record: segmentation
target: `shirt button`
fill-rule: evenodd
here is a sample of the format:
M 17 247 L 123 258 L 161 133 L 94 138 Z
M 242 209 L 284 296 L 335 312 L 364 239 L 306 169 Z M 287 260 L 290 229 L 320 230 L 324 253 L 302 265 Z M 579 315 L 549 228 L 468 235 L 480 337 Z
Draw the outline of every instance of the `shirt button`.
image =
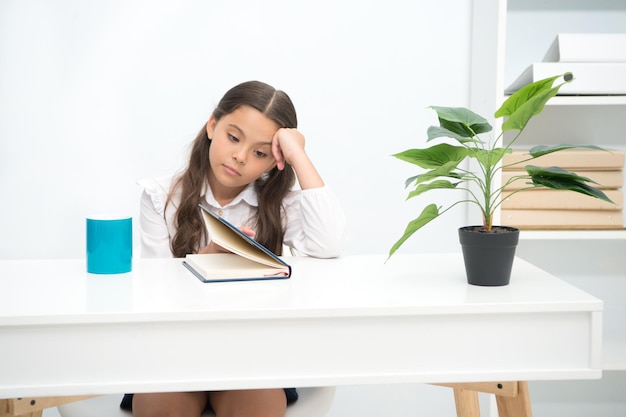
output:
M 223 215 L 223 211 L 222 210 L 218 210 L 218 214 L 217 212 L 218 216 L 222 217 L 221 216 Z

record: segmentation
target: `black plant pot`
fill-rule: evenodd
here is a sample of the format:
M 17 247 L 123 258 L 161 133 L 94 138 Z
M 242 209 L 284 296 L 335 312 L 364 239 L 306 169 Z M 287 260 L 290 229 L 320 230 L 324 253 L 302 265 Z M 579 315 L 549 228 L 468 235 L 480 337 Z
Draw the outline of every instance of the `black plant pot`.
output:
M 459 229 L 459 237 L 462 248 L 468 283 L 472 285 L 487 286 L 504 286 L 509 284 L 515 253 L 519 237 L 519 229 L 505 226 L 493 226 L 491 232 L 485 232 L 482 226 L 467 226 Z

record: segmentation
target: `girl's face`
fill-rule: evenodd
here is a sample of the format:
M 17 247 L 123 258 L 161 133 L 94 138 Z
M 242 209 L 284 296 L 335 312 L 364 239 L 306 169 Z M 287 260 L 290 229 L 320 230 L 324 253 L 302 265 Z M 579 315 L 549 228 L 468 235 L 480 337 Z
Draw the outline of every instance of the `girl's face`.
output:
M 208 136 L 212 141 L 209 152 L 209 159 L 211 168 L 209 174 L 209 183 L 216 198 L 228 196 L 233 198 L 250 183 L 254 181 L 264 173 L 269 171 L 277 165 L 271 151 L 271 142 L 279 126 L 256 109 L 248 106 L 242 106 L 230 113 L 225 115 L 218 121 L 212 116 L 207 123 L 206 128 Z

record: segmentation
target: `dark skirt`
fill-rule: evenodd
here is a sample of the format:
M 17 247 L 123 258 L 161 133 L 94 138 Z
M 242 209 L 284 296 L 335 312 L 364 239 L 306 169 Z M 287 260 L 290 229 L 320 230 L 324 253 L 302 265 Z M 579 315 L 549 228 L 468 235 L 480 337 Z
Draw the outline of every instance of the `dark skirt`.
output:
M 287 405 L 294 403 L 298 398 L 298 394 L 295 388 L 284 388 L 285 395 L 286 397 Z M 123 410 L 132 411 L 133 394 L 124 394 L 120 406 Z M 211 410 L 210 404 L 207 403 L 207 406 L 205 410 Z

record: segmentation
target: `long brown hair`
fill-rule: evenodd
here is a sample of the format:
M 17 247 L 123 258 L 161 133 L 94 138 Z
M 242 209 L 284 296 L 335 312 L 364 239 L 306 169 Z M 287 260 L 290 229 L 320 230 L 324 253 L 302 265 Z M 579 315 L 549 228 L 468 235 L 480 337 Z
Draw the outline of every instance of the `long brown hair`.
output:
M 204 125 L 192 144 L 188 165 L 179 177 L 174 182 L 170 191 L 166 207 L 170 204 L 173 194 L 180 190 L 181 199 L 175 218 L 176 231 L 170 242 L 171 251 L 175 257 L 183 257 L 187 254 L 197 252 L 206 241 L 206 232 L 198 205 L 201 200 L 201 194 L 206 183 L 210 167 L 209 160 L 210 142 Z M 295 173 L 290 165 L 286 164 L 282 171 L 275 168 L 255 181 L 255 188 L 258 194 L 258 209 L 253 220 L 256 226 L 255 239 L 278 255 L 282 255 L 283 233 L 281 214 L 282 201 L 295 182 Z M 246 105 L 258 110 L 280 127 L 297 128 L 297 118 L 294 106 L 287 94 L 267 84 L 255 80 L 239 84 L 228 91 L 220 101 L 212 114 L 216 121 L 240 107 Z

